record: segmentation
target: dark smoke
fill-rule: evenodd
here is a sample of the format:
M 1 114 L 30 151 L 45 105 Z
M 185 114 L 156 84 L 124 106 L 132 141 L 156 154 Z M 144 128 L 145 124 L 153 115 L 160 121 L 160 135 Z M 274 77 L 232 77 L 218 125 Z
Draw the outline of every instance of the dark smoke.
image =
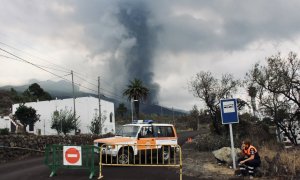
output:
M 154 51 L 156 43 L 157 28 L 149 26 L 149 19 L 151 14 L 144 2 L 134 1 L 136 2 L 127 3 L 129 2 L 123 3 L 121 2 L 119 5 L 120 10 L 118 14 L 118 18 L 119 22 L 123 25 L 127 32 L 127 37 L 123 38 L 134 38 L 136 41 L 135 45 L 130 48 L 125 54 L 124 65 L 125 63 L 128 78 L 129 79 L 125 80 L 127 84 L 135 78 L 137 78 L 143 81 L 144 85 L 150 89 L 150 94 L 148 98 L 147 103 L 156 103 L 159 90 L 159 85 L 153 82 L 153 63 Z

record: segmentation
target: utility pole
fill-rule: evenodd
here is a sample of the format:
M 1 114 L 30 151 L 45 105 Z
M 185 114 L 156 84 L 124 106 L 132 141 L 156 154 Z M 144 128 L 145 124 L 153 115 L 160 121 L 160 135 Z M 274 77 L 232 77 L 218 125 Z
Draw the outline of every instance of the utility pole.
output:
M 44 135 L 46 135 L 45 132 L 45 120 L 47 119 L 44 119 Z
M 174 123 L 174 127 L 175 125 L 174 112 L 173 106 L 172 108 L 172 118 Z
M 131 119 L 132 121 L 131 122 L 133 123 L 133 101 L 132 96 L 130 101 L 131 109 Z
M 101 112 L 101 101 L 100 86 L 100 76 L 98 76 L 98 94 L 99 108 L 99 118 L 98 116 L 99 120 L 99 123 L 100 129 L 99 133 L 102 134 L 102 120 L 101 115 L 102 117 Z
M 76 118 L 76 113 L 75 100 L 75 96 L 74 83 L 73 72 L 71 69 L 72 83 L 73 97 L 73 118 L 74 122 Z M 76 126 L 75 130 L 75 134 L 76 134 L 77 128 Z

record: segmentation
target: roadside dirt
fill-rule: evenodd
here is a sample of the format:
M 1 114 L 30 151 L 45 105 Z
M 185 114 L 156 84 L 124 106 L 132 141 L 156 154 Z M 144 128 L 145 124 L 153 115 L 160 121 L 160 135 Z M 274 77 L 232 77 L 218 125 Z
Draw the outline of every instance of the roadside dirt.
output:
M 238 178 L 234 176 L 234 170 L 231 168 L 225 165 L 218 165 L 216 160 L 211 152 L 197 152 L 194 147 L 195 147 L 194 143 L 193 142 L 191 143 L 187 143 L 183 145 L 183 173 L 184 175 L 196 177 L 200 179 L 234 179 Z
M 199 152 L 196 148 L 196 143 L 192 140 L 191 142 L 187 142 L 182 145 L 183 165 L 183 174 L 189 176 L 196 177 L 200 179 L 240 179 L 234 175 L 234 169 L 230 168 L 229 166 L 223 165 L 218 165 L 216 160 L 213 155 L 212 152 Z M 201 134 L 209 133 L 209 129 L 208 125 L 201 125 L 200 130 Z

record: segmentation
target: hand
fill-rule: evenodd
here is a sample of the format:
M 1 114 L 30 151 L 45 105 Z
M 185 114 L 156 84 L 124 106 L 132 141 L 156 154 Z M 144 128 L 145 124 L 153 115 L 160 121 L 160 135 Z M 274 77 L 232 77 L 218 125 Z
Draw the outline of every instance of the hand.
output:
M 244 161 L 240 161 L 240 164 L 244 164 L 246 162 Z

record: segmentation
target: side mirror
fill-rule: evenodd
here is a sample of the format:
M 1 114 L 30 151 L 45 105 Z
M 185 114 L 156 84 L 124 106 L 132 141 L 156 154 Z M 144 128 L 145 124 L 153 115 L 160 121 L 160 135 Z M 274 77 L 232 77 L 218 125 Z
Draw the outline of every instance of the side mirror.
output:
M 141 137 L 141 133 L 138 133 L 138 139 L 142 138 Z

